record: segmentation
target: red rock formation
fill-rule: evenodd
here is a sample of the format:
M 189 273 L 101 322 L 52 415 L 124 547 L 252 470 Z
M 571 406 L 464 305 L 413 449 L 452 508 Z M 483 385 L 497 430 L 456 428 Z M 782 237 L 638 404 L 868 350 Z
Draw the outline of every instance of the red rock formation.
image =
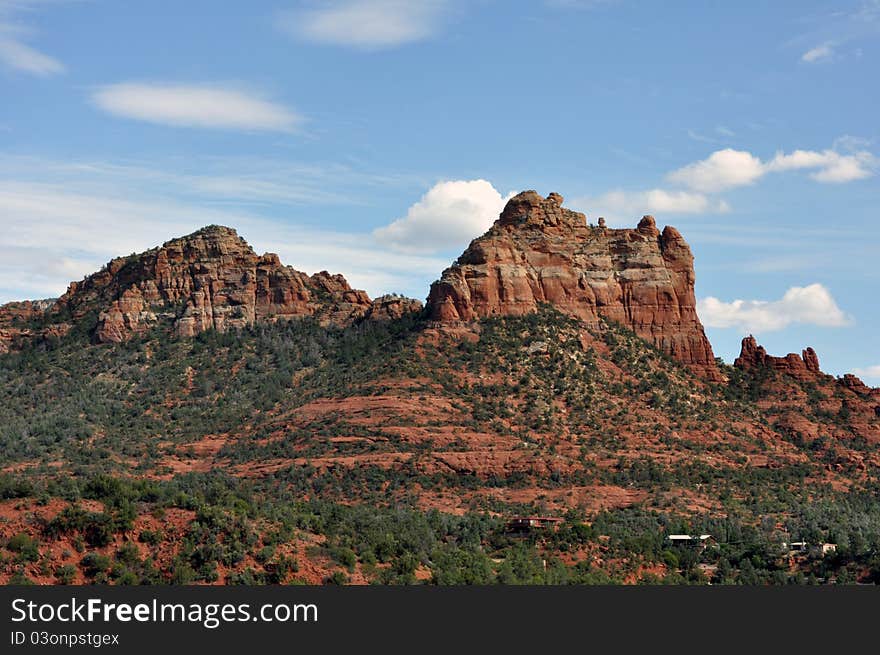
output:
M 56 301 L 52 299 L 31 301 L 13 302 L 0 306 L 0 354 L 4 354 L 18 347 L 19 342 L 54 336 L 61 336 L 69 330 L 70 325 L 57 325 L 47 328 L 39 326 L 39 321 Z
M 408 314 L 422 311 L 423 306 L 420 301 L 396 295 L 383 295 L 373 300 L 372 305 L 365 318 L 373 320 L 391 320 L 398 319 Z
M 807 369 L 808 370 L 814 373 L 819 373 L 820 371 L 818 356 L 812 347 L 808 347 L 802 351 L 802 359 Z
M 587 226 L 585 215 L 562 207 L 562 197 L 553 193 L 545 199 L 534 191 L 525 191 L 511 199 L 490 231 L 474 240 L 453 266 L 444 271 L 442 277 L 432 285 L 428 301 L 428 317 L 439 322 L 466 321 L 496 315 L 521 315 L 535 311 L 543 302 L 596 326 L 600 316 L 624 324 L 665 352 L 710 379 L 720 379 L 711 347 L 695 310 L 693 254 L 679 232 L 670 226 L 659 232 L 652 216 L 645 216 L 634 230 Z
M 758 345 L 754 337 L 750 335 L 742 340 L 741 353 L 735 361 L 734 366 L 746 370 L 766 367 L 791 376 L 802 381 L 815 380 L 817 376 L 822 375 L 819 366 L 818 356 L 811 347 L 806 348 L 800 356 L 795 353 L 791 353 L 783 357 L 770 356 L 762 346 Z
M 95 311 L 98 315 L 93 337 L 97 343 L 122 342 L 162 321 L 170 322 L 176 335 L 189 337 L 209 329 L 225 330 L 254 324 L 310 316 L 324 324 L 345 325 L 368 316 L 385 317 L 416 309 L 417 301 L 401 299 L 393 310 L 382 301 L 377 305 L 362 291 L 352 289 L 344 278 L 324 271 L 311 276 L 282 264 L 276 254 L 258 255 L 233 229 L 210 225 L 186 237 L 175 239 L 145 253 L 112 260 L 100 271 L 79 282 L 71 283 L 67 292 L 50 307 L 30 313 L 28 319 L 40 315 L 49 322 L 58 324 L 63 319 L 74 323 Z M 0 332 L 0 347 L 12 340 Z M 0 331 L 8 330 L 0 319 Z
M 880 390 L 870 388 L 858 377 L 852 374 L 845 374 L 839 381 L 841 385 L 860 395 L 872 395 L 880 393 Z
M 838 383 L 864 400 L 869 403 L 880 403 L 880 388 L 875 388 L 869 387 L 859 378 L 852 374 L 845 374 L 842 378 L 838 378 Z M 874 414 L 880 418 L 880 404 L 874 405 Z

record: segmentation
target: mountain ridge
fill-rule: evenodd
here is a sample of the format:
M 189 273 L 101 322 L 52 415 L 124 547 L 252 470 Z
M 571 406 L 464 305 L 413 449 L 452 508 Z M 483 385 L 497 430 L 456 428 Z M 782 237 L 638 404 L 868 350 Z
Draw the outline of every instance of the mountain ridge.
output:
M 425 318 L 435 326 L 454 331 L 455 325 L 490 316 L 517 315 L 536 311 L 541 304 L 549 304 L 595 327 L 600 316 L 626 326 L 709 381 L 721 381 L 712 348 L 695 308 L 693 254 L 680 232 L 669 224 L 659 231 L 653 216 L 644 216 L 635 228 L 609 229 L 601 217 L 598 225 L 588 225 L 584 214 L 564 208 L 562 195 L 552 192 L 546 198 L 531 189 L 512 196 L 494 224 L 480 236 L 431 284 L 424 309 L 420 301 L 390 293 L 371 300 L 364 291 L 351 288 L 344 276 L 323 271 L 310 275 L 283 264 L 275 253 L 257 254 L 233 227 L 211 224 L 138 254 L 114 258 L 98 271 L 71 285 L 59 299 L 14 301 L 0 306 L 0 354 L 45 339 L 59 339 L 90 314 L 95 325 L 88 326 L 94 343 L 122 342 L 164 320 L 177 337 L 191 337 L 207 329 L 225 329 L 315 315 L 322 323 L 344 326 L 361 320 L 382 320 L 424 311 Z M 771 357 L 748 336 L 734 365 L 740 368 L 770 366 L 806 380 L 819 370 L 817 354 L 809 346 L 801 356 Z M 865 384 L 848 373 L 853 389 Z

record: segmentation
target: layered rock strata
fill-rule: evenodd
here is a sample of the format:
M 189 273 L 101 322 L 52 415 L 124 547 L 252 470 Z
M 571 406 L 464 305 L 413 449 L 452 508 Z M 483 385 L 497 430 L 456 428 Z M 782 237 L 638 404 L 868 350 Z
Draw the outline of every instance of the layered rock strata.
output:
M 642 218 L 636 229 L 610 229 L 603 222 L 598 227 L 588 225 L 584 214 L 564 208 L 562 196 L 552 192 L 546 199 L 534 191 L 525 191 L 512 198 L 489 231 L 475 240 L 431 288 L 427 304 L 428 318 L 440 322 L 470 321 L 495 315 L 521 315 L 536 311 L 543 302 L 596 326 L 601 317 L 623 324 L 673 358 L 711 380 L 720 378 L 712 350 L 695 308 L 693 255 L 678 230 L 667 225 L 661 233 L 651 215 Z

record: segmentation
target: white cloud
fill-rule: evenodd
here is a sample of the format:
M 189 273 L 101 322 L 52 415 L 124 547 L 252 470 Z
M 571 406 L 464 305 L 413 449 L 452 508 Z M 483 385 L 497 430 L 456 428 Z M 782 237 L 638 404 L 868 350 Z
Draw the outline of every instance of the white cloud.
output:
M 765 166 L 768 172 L 804 169 L 819 169 L 810 176 L 817 181 L 829 183 L 842 183 L 866 178 L 872 175 L 872 168 L 876 166 L 876 158 L 870 153 L 866 151 L 859 151 L 846 155 L 830 150 L 819 152 L 813 151 L 796 150 L 789 154 L 779 153 Z
M 469 241 L 485 232 L 497 219 L 510 195 L 505 198 L 486 180 L 479 179 L 470 181 L 446 181 L 436 184 L 418 202 L 411 206 L 405 216 L 384 227 L 376 229 L 373 234 L 378 241 L 398 250 L 436 251 L 466 245 Z
M 868 379 L 873 379 L 880 380 L 880 365 L 875 365 L 862 368 L 858 368 L 854 369 L 853 373 L 857 376 L 861 378 Z
M 813 169 L 811 176 L 814 180 L 825 183 L 844 183 L 873 176 L 873 170 L 877 165 L 877 158 L 865 150 L 843 154 L 831 149 L 822 151 L 796 150 L 788 154 L 780 151 L 770 160 L 765 162 L 749 152 L 727 148 L 713 152 L 708 158 L 685 166 L 668 174 L 667 180 L 701 192 L 716 192 L 752 184 L 769 173 L 806 169 Z
M 849 136 L 845 136 L 835 141 L 833 149 L 818 151 L 798 149 L 788 153 L 778 151 L 772 159 L 765 161 L 747 151 L 728 148 L 714 151 L 707 158 L 687 165 L 667 174 L 667 181 L 686 190 L 656 188 L 638 191 L 613 190 L 599 196 L 576 199 L 572 204 L 592 214 L 603 215 L 613 221 L 631 221 L 632 217 L 647 213 L 689 214 L 722 213 L 730 211 L 730 205 L 724 200 L 714 199 L 711 194 L 753 184 L 768 174 L 799 170 L 810 170 L 812 179 L 822 183 L 842 183 L 866 178 L 873 175 L 878 165 L 877 157 L 864 149 L 868 144 L 865 140 Z M 714 140 L 689 129 L 689 137 L 701 141 Z M 714 130 L 724 136 L 734 135 L 732 131 L 722 125 Z
M 834 54 L 833 44 L 829 43 L 824 43 L 806 51 L 801 57 L 802 62 L 812 63 L 831 58 Z
M 449 2 L 445 0 L 335 0 L 307 10 L 282 13 L 277 24 L 282 30 L 295 36 L 314 42 L 368 49 L 388 48 L 422 40 L 431 36 L 442 24 L 447 13 Z
M 25 0 L 0 0 L 0 60 L 8 69 L 40 76 L 47 76 L 63 72 L 65 68 L 61 62 L 25 43 L 25 39 L 31 35 L 33 31 L 13 21 L 15 16 L 23 10 L 28 9 L 36 3 Z
M 816 283 L 803 287 L 792 287 L 778 300 L 773 301 L 755 300 L 735 300 L 731 302 L 724 302 L 714 297 L 706 297 L 698 301 L 698 313 L 704 324 L 709 327 L 718 328 L 737 328 L 744 332 L 759 333 L 781 330 L 792 324 L 808 324 L 825 327 L 840 327 L 850 325 L 853 320 L 841 310 L 827 288 L 820 284 Z
M 58 60 L 35 49 L 18 40 L 5 36 L 0 32 L 0 59 L 9 67 L 15 70 L 41 76 L 47 76 L 65 71 L 64 67 Z
M 291 132 L 301 123 L 301 117 L 286 107 L 261 98 L 250 92 L 217 86 L 145 83 L 121 83 L 101 88 L 93 94 L 92 99 L 96 106 L 111 114 L 152 123 L 183 127 Z
M 814 151 L 796 150 L 789 154 L 778 152 L 774 157 L 766 166 L 766 170 L 771 171 L 782 171 L 795 170 L 807 168 L 816 168 L 822 166 L 825 162 L 825 156 L 821 153 Z
M 690 164 L 668 174 L 669 181 L 703 192 L 715 192 L 751 184 L 762 177 L 765 172 L 764 167 L 760 159 L 748 152 L 727 148 L 713 152 L 707 159 Z
M 683 191 L 671 191 L 657 188 L 645 191 L 635 191 L 613 190 L 597 197 L 576 199 L 571 204 L 589 212 L 590 216 L 603 216 L 614 221 L 630 222 L 634 219 L 648 213 L 668 214 L 721 213 L 731 210 L 729 206 L 724 200 L 714 200 L 703 194 Z

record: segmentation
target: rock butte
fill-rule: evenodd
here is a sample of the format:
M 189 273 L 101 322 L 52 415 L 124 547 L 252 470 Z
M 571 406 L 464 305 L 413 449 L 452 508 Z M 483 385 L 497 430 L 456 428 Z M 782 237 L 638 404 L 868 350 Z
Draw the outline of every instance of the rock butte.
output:
M 588 226 L 585 215 L 562 207 L 563 197 L 553 192 L 546 199 L 534 191 L 525 191 L 512 198 L 488 233 L 474 240 L 457 261 L 432 285 L 426 308 L 430 319 L 440 322 L 467 321 L 497 315 L 523 315 L 534 311 L 545 302 L 596 327 L 601 316 L 622 324 L 702 376 L 716 380 L 720 378 L 712 349 L 695 309 L 693 255 L 678 230 L 668 226 L 660 233 L 652 216 L 644 216 L 635 229 L 609 229 L 601 219 L 599 227 Z

